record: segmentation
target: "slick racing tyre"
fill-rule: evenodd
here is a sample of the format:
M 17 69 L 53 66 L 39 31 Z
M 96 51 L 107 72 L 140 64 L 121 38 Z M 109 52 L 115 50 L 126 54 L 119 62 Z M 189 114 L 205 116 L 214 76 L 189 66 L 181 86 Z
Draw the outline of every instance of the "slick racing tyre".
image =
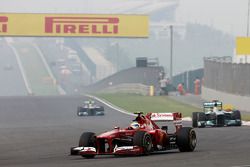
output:
M 84 132 L 81 136 L 79 142 L 79 147 L 96 147 L 96 137 L 95 133 L 89 132 Z M 88 158 L 92 158 L 96 155 L 81 155 L 84 157 Z
M 241 126 L 242 125 L 241 118 L 241 114 L 239 110 L 233 110 L 232 117 L 232 119 L 236 120 L 236 125 L 234 126 Z
M 184 127 L 180 129 L 177 134 L 177 145 L 180 151 L 183 152 L 190 152 L 194 150 L 196 146 L 197 139 L 196 138 L 196 134 L 193 128 L 188 127 Z
M 146 155 L 150 154 L 150 153 L 152 149 L 152 140 L 151 135 L 144 131 L 136 131 L 133 138 L 133 145 L 136 146 L 143 147 L 144 149 L 144 154 Z

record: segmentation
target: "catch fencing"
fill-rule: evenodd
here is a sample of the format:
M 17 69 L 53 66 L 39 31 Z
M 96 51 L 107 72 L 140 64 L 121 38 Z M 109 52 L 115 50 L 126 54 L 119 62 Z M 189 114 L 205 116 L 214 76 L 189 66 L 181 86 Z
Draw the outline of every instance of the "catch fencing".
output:
M 244 96 L 250 96 L 250 64 L 240 64 L 232 63 L 232 58 L 230 57 L 211 57 L 207 58 L 204 58 L 204 86 L 208 88 L 232 94 Z
M 201 69 L 197 69 L 184 72 L 177 75 L 173 77 L 173 81 L 172 82 L 174 87 L 177 87 L 178 85 L 178 84 L 182 83 L 184 87 L 185 90 L 190 93 L 194 93 L 195 92 L 194 89 L 195 85 L 194 82 L 197 78 L 198 79 L 202 82 L 203 76 L 203 72 L 204 72 L 203 68 L 199 68 Z M 201 90 L 198 91 L 201 92 Z

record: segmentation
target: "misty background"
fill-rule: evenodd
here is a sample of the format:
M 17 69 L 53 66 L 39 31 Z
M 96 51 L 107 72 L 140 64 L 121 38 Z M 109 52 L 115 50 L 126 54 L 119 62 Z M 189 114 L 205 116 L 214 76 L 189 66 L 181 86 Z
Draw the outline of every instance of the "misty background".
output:
M 235 38 L 238 36 L 246 36 L 247 20 L 248 0 L 164 0 L 70 0 L 42 0 L 44 1 L 28 0 L 23 1 L 19 0 L 0 0 L 0 13 L 64 13 L 87 14 L 145 14 L 149 16 L 150 20 L 150 34 L 148 38 L 97 38 L 93 37 L 67 38 L 58 38 L 54 37 L 46 38 L 37 38 L 12 37 L 11 40 L 15 42 L 14 47 L 22 53 L 26 53 L 24 47 L 32 43 L 37 45 L 47 61 L 49 66 L 55 74 L 59 73 L 55 66 L 55 62 L 62 61 L 73 54 L 80 54 L 73 51 L 78 49 L 72 46 L 75 44 L 82 48 L 89 58 L 87 61 L 93 62 L 96 67 L 102 66 L 104 61 L 109 67 L 108 72 L 98 74 L 99 76 L 93 76 L 88 62 L 85 66 L 86 71 L 82 77 L 71 77 L 70 80 L 75 84 L 74 80 L 80 81 L 85 85 L 97 81 L 122 70 L 130 68 L 135 66 L 135 61 L 137 57 L 159 58 L 159 65 L 164 67 L 167 75 L 169 75 L 170 45 L 170 31 L 169 26 L 173 25 L 174 34 L 173 49 L 173 74 L 175 75 L 185 71 L 192 70 L 203 67 L 203 57 L 219 57 L 228 56 L 233 57 L 235 48 Z M 10 63 L 3 63 L 5 70 Z M 76 69 L 76 64 L 71 64 L 73 70 Z M 30 59 L 25 63 L 33 63 Z M 0 52 L 4 55 L 4 48 Z M 1 36 L 1 41 L 6 41 Z M 62 68 L 64 64 L 57 68 Z M 101 61 L 99 57 L 103 57 Z

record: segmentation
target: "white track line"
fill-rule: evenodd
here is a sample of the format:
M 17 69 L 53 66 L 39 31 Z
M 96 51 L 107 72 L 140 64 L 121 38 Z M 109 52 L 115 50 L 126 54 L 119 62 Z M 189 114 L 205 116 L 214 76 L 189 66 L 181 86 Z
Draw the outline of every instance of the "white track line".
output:
M 16 48 L 10 43 L 8 43 L 8 45 L 12 50 L 13 51 L 17 61 L 20 71 L 21 74 L 24 81 L 25 86 L 28 93 L 28 95 L 32 95 L 33 94 L 30 82 L 29 82 L 24 68 L 19 54 Z
M 134 116 L 135 116 L 135 114 L 129 113 L 129 112 L 118 107 L 113 105 L 113 104 L 110 103 L 104 100 L 94 96 L 90 95 L 84 95 L 86 96 L 94 99 L 106 105 L 111 108 L 120 112 L 127 115 Z
M 250 121 L 242 121 L 242 125 L 246 126 L 250 126 Z

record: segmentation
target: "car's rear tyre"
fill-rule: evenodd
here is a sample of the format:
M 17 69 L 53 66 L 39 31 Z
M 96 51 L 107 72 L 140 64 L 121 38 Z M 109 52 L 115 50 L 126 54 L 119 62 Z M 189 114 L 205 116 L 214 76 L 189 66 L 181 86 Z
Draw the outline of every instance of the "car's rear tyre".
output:
M 144 151 L 145 156 L 146 155 L 150 154 L 150 153 L 152 149 L 152 140 L 151 135 L 144 131 L 136 131 L 133 138 L 133 145 L 141 147 L 143 147 Z
M 197 141 L 196 136 L 196 134 L 193 128 L 188 127 L 184 127 L 180 129 L 177 133 L 177 145 L 180 151 L 183 152 L 190 152 L 194 150 L 196 146 Z
M 241 126 L 242 125 L 241 118 L 241 114 L 239 110 L 233 110 L 232 117 L 232 118 L 238 122 L 236 122 L 236 126 Z M 240 121 L 237 121 L 238 119 Z
M 95 146 L 96 141 L 96 137 L 95 133 L 91 132 L 84 132 L 81 136 L 79 142 L 79 147 L 92 147 L 96 148 L 96 144 Z M 82 157 L 88 158 L 92 158 L 96 155 L 82 155 Z

